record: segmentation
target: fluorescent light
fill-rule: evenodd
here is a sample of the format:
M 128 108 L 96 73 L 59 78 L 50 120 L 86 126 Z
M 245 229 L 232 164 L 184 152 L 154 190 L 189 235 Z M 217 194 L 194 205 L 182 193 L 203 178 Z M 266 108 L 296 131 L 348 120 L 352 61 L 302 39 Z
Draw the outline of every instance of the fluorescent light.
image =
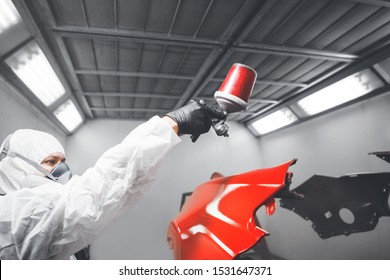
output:
M 306 97 L 297 102 L 298 106 L 308 115 L 314 115 L 352 100 L 364 95 L 380 86 L 373 76 L 368 74 L 370 73 L 366 71 L 364 72 L 360 72 L 337 82 Z
M 12 0 L 1 0 L 0 3 L 0 34 L 11 27 L 11 26 L 16 25 L 20 20 L 21 22 L 21 18 L 15 7 L 11 1 Z
M 278 129 L 293 123 L 299 119 L 295 116 L 295 115 L 291 110 L 287 108 L 284 108 L 279 110 L 256 121 L 249 125 L 250 129 L 255 132 L 255 134 L 259 135 L 263 135 L 270 132 Z
M 65 94 L 65 90 L 63 86 L 43 52 L 35 42 L 30 42 L 21 49 L 6 60 L 6 62 L 20 79 L 46 106 L 50 106 L 52 104 L 63 95 Z
M 57 118 L 65 127 L 69 132 L 72 132 L 77 126 L 83 122 L 82 118 L 80 114 L 71 100 L 68 100 L 56 110 L 55 109 L 54 114 Z

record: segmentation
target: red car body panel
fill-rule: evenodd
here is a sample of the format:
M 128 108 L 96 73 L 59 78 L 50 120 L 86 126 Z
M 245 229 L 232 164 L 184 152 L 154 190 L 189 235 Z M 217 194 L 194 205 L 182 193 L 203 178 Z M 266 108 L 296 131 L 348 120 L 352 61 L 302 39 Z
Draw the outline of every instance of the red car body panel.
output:
M 289 166 L 293 164 L 296 160 L 291 160 L 279 166 L 265 169 L 260 169 L 237 175 L 226 177 L 217 177 L 197 187 L 187 200 L 178 216 L 168 226 L 168 243 L 173 252 L 175 259 L 215 259 L 220 260 L 233 259 L 239 254 L 246 251 L 255 245 L 262 237 L 269 234 L 255 224 L 255 214 L 258 208 L 265 204 L 269 216 L 275 211 L 275 202 L 273 196 L 284 187 Z

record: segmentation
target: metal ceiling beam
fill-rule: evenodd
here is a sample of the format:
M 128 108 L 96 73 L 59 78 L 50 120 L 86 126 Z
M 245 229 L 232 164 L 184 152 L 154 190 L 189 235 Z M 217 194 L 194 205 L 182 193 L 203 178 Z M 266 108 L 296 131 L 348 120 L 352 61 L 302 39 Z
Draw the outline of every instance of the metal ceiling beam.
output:
M 301 57 L 313 59 L 317 59 L 333 61 L 347 62 L 351 62 L 357 59 L 359 57 L 356 55 L 327 51 L 306 48 L 296 47 L 280 46 L 258 43 L 242 43 L 233 47 L 233 48 L 238 51 L 256 53 L 260 53 L 276 55 L 280 56 Z
M 169 36 L 159 33 L 134 31 L 91 27 L 71 26 L 62 26 L 54 27 L 53 30 L 62 37 L 82 39 L 95 39 L 118 40 L 124 40 L 142 43 L 147 43 L 170 44 L 178 46 L 212 48 L 216 46 L 222 47 L 227 42 L 220 42 L 215 40 L 192 38 L 194 37 L 167 34 Z M 236 44 L 233 48 L 237 51 L 261 53 L 279 55 L 331 60 L 336 61 L 350 62 L 357 58 L 358 56 L 350 54 L 333 52 L 314 49 L 303 48 L 295 47 L 281 46 L 269 44 L 245 43 Z
M 37 43 L 44 53 L 46 57 L 49 61 L 55 72 L 57 76 L 63 85 L 66 91 L 67 96 L 71 99 L 80 113 L 84 122 L 85 116 L 83 109 L 82 111 L 79 104 L 77 101 L 69 84 L 57 62 L 56 56 L 53 54 L 51 49 L 48 44 L 47 39 L 43 33 L 45 30 L 44 26 L 37 20 L 38 18 L 36 14 L 31 8 L 31 4 L 29 1 L 21 0 L 12 0 L 15 7 L 23 20 L 23 22 L 27 29 L 31 34 L 31 36 Z M 50 108 L 43 108 L 34 101 L 35 104 L 48 118 L 50 120 L 62 131 L 69 135 L 69 133 L 65 127 L 63 126 L 49 109 Z M 28 92 L 23 90 L 22 93 L 25 94 L 30 95 Z M 26 97 L 30 99 L 30 97 Z
M 32 36 L 23 41 L 12 49 L 12 50 L 0 57 L 0 62 L 5 60 L 10 57 L 21 49 L 26 45 L 31 42 L 35 40 L 34 39 Z
M 319 84 L 335 75 L 335 74 L 342 73 L 342 71 L 348 67 L 347 63 L 345 65 L 333 67 L 331 71 L 329 71 L 324 75 L 315 81 L 310 84 L 305 88 L 302 88 L 289 93 L 288 97 L 287 97 L 277 102 L 279 103 L 272 104 L 268 107 L 262 109 L 256 112 L 256 114 L 249 118 L 244 118 L 240 121 L 246 123 L 259 116 L 267 112 L 272 110 L 275 111 L 276 110 L 280 108 L 279 104 L 281 104 L 288 99 L 290 100 L 296 98 L 300 98 L 297 96 L 301 96 L 301 94 L 312 87 L 316 84 Z M 275 108 L 278 108 L 274 110 L 273 109 Z
M 211 79 L 213 79 L 220 68 L 224 65 L 234 52 L 233 46 L 241 44 L 247 36 L 268 11 L 269 11 L 276 1 L 268 0 L 259 8 L 259 2 L 252 2 L 247 0 L 236 15 L 229 26 L 221 37 L 221 41 L 224 42 L 224 46 L 214 51 L 213 56 L 209 57 L 204 64 L 202 68 L 204 69 L 193 82 L 192 85 L 188 87 L 182 97 L 176 105 L 175 108 L 181 107 L 183 105 L 189 100 L 195 98 L 202 93 L 205 87 Z M 255 14 L 249 17 L 249 14 L 253 13 L 253 11 L 257 11 Z
M 219 58 L 222 54 L 222 48 L 217 47 L 213 49 L 203 63 L 196 76 L 186 88 L 182 95 L 182 97 L 178 101 L 173 109 L 177 109 L 182 106 L 189 100 L 193 97 L 197 96 L 194 96 L 194 92 L 199 85 L 203 81 L 208 80 L 210 76 L 209 72 L 214 66 L 217 62 Z
M 57 42 L 57 44 L 64 60 L 66 67 L 68 70 L 68 74 L 73 82 L 74 83 L 72 83 L 75 89 L 76 96 L 80 96 L 80 100 L 83 107 L 85 111 L 90 119 L 94 119 L 94 117 L 90 109 L 89 103 L 88 103 L 86 99 L 81 96 L 83 89 L 79 80 L 76 74 L 75 75 L 75 70 L 69 54 L 64 42 L 63 39 L 58 36 L 54 35 Z
M 121 71 L 99 70 L 88 70 L 78 69 L 73 71 L 75 72 L 73 73 L 84 75 L 90 75 L 121 76 L 128 77 L 149 78 L 174 79 L 181 80 L 191 80 L 195 78 L 194 76 L 180 75 L 171 74 L 157 73 L 135 72 Z
M 251 98 L 248 102 L 249 104 L 253 103 L 257 103 L 272 104 L 278 104 L 279 102 L 275 100 L 267 99 Z
M 296 125 L 305 122 L 319 117 L 342 108 L 374 97 L 389 93 L 390 91 L 390 87 L 389 85 L 385 85 L 385 86 L 377 89 L 367 94 L 342 104 L 330 109 L 317 114 L 298 119 L 299 120 L 295 122 L 291 125 Z M 249 118 L 244 116 L 244 120 L 240 120 L 240 122 L 242 122 L 247 125 L 248 125 L 259 116 L 259 112 Z M 267 108 L 263 110 L 262 109 L 262 113 L 271 113 L 282 108 L 279 106 L 271 106 L 271 108 Z M 284 104 L 283 107 L 287 106 L 288 105 Z M 279 129 L 274 132 L 281 130 Z M 289 127 L 290 125 L 286 126 Z M 272 111 L 270 110 L 273 109 Z
M 283 107 L 288 106 L 309 95 L 345 78 L 358 72 L 366 69 L 390 57 L 390 41 L 389 44 L 379 49 L 371 49 L 371 53 L 368 49 L 361 58 L 361 59 L 355 62 L 350 64 L 343 69 L 339 71 L 335 71 L 333 75 L 327 77 L 326 79 L 322 78 L 318 81 L 313 82 L 308 88 L 302 91 L 298 94 L 293 95 L 285 98 L 278 103 L 268 109 L 262 110 L 258 112 L 249 118 L 245 119 L 243 122 L 247 124 L 264 113 L 269 112 L 271 108 L 275 111 Z M 377 90 L 375 90 L 378 94 L 383 93 L 381 88 Z M 363 99 L 371 95 L 369 94 L 365 96 L 364 95 Z M 386 84 L 385 89 L 389 88 Z
M 361 3 L 371 5 L 383 7 L 390 8 L 390 2 L 381 0 L 348 0 L 346 1 Z
M 73 102 L 85 119 L 85 115 L 90 118 L 93 118 L 92 113 L 89 109 L 89 106 L 85 98 L 76 93 L 81 90 L 81 86 L 69 79 L 69 74 L 72 75 L 72 71 L 65 71 L 70 69 L 59 61 L 59 57 L 63 57 L 67 65 L 72 63 L 71 62 L 61 37 L 51 35 L 51 29 L 55 24 L 54 16 L 46 0 L 37 1 L 41 9 L 39 13 L 36 13 L 34 9 L 31 8 L 32 2 L 24 0 L 13 0 L 14 3 L 19 2 L 19 5 L 23 5 L 28 11 L 31 17 L 28 22 L 25 22 L 26 27 L 31 28 L 31 25 L 35 24 L 39 32 L 37 36 L 36 36 L 39 41 L 40 47 L 45 46 L 44 53 L 52 57 L 52 61 L 57 62 L 52 64 L 53 67 L 60 68 L 61 77 L 62 81 L 66 81 L 64 84 L 66 90 L 70 95 Z M 59 48 L 53 47 L 53 43 L 58 45 Z M 24 22 L 26 17 L 22 15 Z M 33 24 L 29 21 L 35 22 Z M 75 88 L 76 94 L 74 91 Z M 68 57 L 68 61 L 66 61 Z
M 118 5 L 117 0 L 114 0 L 114 28 L 117 29 L 118 23 Z
M 247 23 L 243 29 L 241 29 L 235 41 L 236 45 L 238 43 L 242 43 L 257 25 L 262 18 L 268 13 L 275 3 L 277 1 L 268 0 L 264 2 L 264 4 L 257 11 L 252 17 L 248 23 Z
M 279 102 L 275 100 L 265 99 L 254 98 L 250 98 L 249 101 L 249 103 L 258 103 L 271 104 L 275 104 L 279 103 Z M 214 97 L 207 97 L 199 96 L 198 95 L 199 99 L 206 100 L 215 101 Z
M 177 0 L 179 1 L 177 2 L 173 18 L 172 18 L 170 26 L 168 33 L 168 36 L 172 35 L 171 34 L 176 21 L 179 9 L 180 9 L 181 4 L 181 0 Z
M 141 43 L 148 43 L 171 44 L 176 46 L 214 48 L 212 47 L 218 46 L 222 47 L 225 42 L 221 42 L 214 40 L 194 38 L 193 37 L 167 34 L 169 36 L 159 33 L 134 31 L 92 27 L 72 26 L 66 25 L 68 26 L 62 26 L 54 27 L 53 30 L 62 37 L 82 39 L 95 39 L 118 40 L 129 40 Z M 294 56 L 329 60 L 349 62 L 357 58 L 358 56 L 350 54 L 333 52 L 313 49 L 281 46 L 268 44 L 244 43 L 234 45 L 235 50 L 240 51 L 262 53 L 280 55 Z
M 64 134 L 68 134 L 67 130 L 64 126 L 42 102 L 42 101 L 37 98 L 31 91 L 16 75 L 9 67 L 9 66 L 2 62 L 0 62 L 0 82 L 5 84 L 15 95 L 25 102 L 27 106 L 31 107 L 41 114 L 46 117 L 46 119 L 59 128 Z
M 221 45 L 219 41 L 213 40 L 189 37 L 190 36 L 170 35 L 168 36 L 164 34 L 151 32 L 143 32 L 131 30 L 112 29 L 92 27 L 72 26 L 67 25 L 65 26 L 57 26 L 52 30 L 63 37 L 85 39 L 98 39 L 131 41 L 135 42 L 146 43 L 171 44 L 177 46 L 190 46 L 208 48 L 210 48 Z
M 286 81 L 280 80 L 281 81 L 271 80 L 261 79 L 257 79 L 256 82 L 256 84 L 260 84 L 273 85 L 280 86 L 295 87 L 299 87 L 304 88 L 308 86 L 309 85 L 305 83 L 293 82 Z
M 300 87 L 304 88 L 308 86 L 308 84 L 304 83 L 294 82 L 279 80 L 280 81 L 275 80 L 261 79 L 257 79 L 256 82 L 256 84 L 261 84 L 274 85 L 281 86 L 296 87 Z M 213 78 L 209 80 L 213 82 L 223 82 L 224 79 L 222 78 Z
M 141 98 L 155 98 L 174 99 L 180 99 L 181 96 L 177 96 L 165 94 L 160 94 L 140 93 L 133 93 L 115 92 L 84 92 L 83 95 L 86 96 L 97 96 L 116 97 L 122 97 Z
M 168 112 L 169 110 L 170 109 L 155 108 L 157 109 L 147 108 L 139 108 L 113 107 L 91 107 L 91 110 L 94 111 L 101 111 L 112 112 L 110 111 L 119 112 L 139 112 L 143 113 L 148 112 L 154 113 L 155 112 Z

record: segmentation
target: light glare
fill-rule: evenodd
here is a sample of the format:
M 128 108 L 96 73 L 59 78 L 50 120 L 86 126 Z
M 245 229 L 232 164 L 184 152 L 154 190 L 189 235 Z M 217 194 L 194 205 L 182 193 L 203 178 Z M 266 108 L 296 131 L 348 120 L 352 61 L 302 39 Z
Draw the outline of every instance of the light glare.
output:
M 71 100 L 68 100 L 55 111 L 54 114 L 57 118 L 65 127 L 69 132 L 73 132 L 75 128 L 77 128 L 82 122 L 82 118 L 80 114 Z
M 6 62 L 25 85 L 42 101 L 45 106 L 49 106 L 52 104 L 63 95 L 65 94 L 65 90 L 63 86 L 43 52 L 35 42 L 31 42 L 7 59 Z
M 314 115 L 347 102 L 357 98 L 373 90 L 370 80 L 366 77 L 360 71 L 360 73 L 350 76 L 312 94 L 304 98 L 297 102 L 298 106 L 308 115 Z
M 15 7 L 11 1 L 12 0 L 1 0 L 0 3 L 0 34 L 7 30 L 8 29 L 12 26 L 17 24 L 17 23 L 21 21 L 21 18 Z
M 291 110 L 287 108 L 283 108 L 283 109 L 277 111 L 254 122 L 250 125 L 257 133 L 259 135 L 263 135 L 270 132 L 278 129 L 288 125 L 298 120 L 298 119 L 295 115 Z

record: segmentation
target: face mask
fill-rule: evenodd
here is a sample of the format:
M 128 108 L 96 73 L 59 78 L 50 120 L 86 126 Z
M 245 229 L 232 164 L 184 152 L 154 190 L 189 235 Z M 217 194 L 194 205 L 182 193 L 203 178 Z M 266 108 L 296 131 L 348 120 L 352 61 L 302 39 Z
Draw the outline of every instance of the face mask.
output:
M 69 181 L 72 176 L 72 174 L 68 166 L 68 165 L 63 162 L 61 162 L 49 173 L 46 171 L 49 176 L 50 174 L 50 177 L 46 176 L 41 176 L 36 174 L 30 175 L 26 177 L 21 188 L 33 188 L 41 186 L 53 181 L 57 182 L 61 184 L 65 184 Z
M 48 178 L 52 180 L 62 184 L 66 184 L 70 179 L 72 176 L 71 170 L 70 169 L 68 165 L 64 162 L 59 162 L 55 167 L 50 173 L 52 175 L 51 177 L 45 176 Z

